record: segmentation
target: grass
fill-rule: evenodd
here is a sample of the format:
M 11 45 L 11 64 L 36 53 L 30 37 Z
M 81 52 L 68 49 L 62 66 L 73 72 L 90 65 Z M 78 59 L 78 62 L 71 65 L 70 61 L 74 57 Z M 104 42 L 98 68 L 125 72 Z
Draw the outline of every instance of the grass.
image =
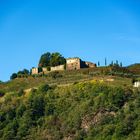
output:
M 130 71 L 136 74 L 140 75 L 140 64 L 138 63 L 131 65 L 127 67 Z
M 108 84 L 108 85 L 117 86 L 132 86 L 131 79 L 132 78 L 125 78 L 114 76 L 110 76 L 102 74 L 98 74 L 100 70 L 101 71 L 105 68 L 94 68 L 92 69 L 85 69 L 70 71 L 61 71 L 57 73 L 58 77 L 54 78 L 52 76 L 36 77 L 29 76 L 28 78 L 18 78 L 8 82 L 4 83 L 0 83 L 0 89 L 6 92 L 13 91 L 17 91 L 21 89 L 27 89 L 35 87 L 37 87 L 43 84 L 56 85 L 60 86 L 69 85 L 78 82 L 84 82 L 88 81 L 97 80 L 102 81 Z

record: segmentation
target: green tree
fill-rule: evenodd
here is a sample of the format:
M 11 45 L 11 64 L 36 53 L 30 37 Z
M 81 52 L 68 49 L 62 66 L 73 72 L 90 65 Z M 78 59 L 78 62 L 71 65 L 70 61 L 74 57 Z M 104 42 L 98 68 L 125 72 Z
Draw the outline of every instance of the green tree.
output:
M 10 78 L 12 80 L 16 78 L 17 78 L 17 74 L 15 73 L 13 73 Z
M 56 52 L 57 53 L 52 53 L 50 63 L 51 66 L 56 66 L 61 65 L 66 63 L 66 60 L 65 59 L 60 53 Z
M 52 53 L 48 52 L 44 54 L 43 54 L 40 59 L 39 63 L 39 67 L 43 67 L 56 66 L 61 65 L 66 63 L 66 61 L 64 57 L 59 53 L 58 52 L 50 54 Z
M 50 66 L 51 53 L 50 52 L 46 52 L 48 53 L 43 54 L 40 59 L 39 62 L 39 67 L 45 67 Z
M 98 60 L 98 68 L 100 66 L 100 62 Z
M 16 74 L 21 75 L 19 74 L 24 75 L 26 74 L 29 75 L 30 72 L 28 71 L 30 70 L 24 69 L 23 70 L 18 72 L 18 73 Z
M 107 66 L 107 59 L 105 57 L 105 66 Z
M 121 68 L 123 65 L 121 61 L 120 66 Z

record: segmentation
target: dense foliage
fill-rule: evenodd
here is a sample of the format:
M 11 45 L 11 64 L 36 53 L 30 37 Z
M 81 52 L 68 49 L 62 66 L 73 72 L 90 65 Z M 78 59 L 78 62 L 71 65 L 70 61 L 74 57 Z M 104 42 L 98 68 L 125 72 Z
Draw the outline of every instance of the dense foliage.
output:
M 66 61 L 64 57 L 59 53 L 58 52 L 54 53 L 46 52 L 48 53 L 43 54 L 40 59 L 39 62 L 39 67 L 45 67 L 56 66 L 61 65 L 66 63 Z
M 128 88 L 114 87 L 108 86 L 101 82 L 94 82 L 80 83 L 76 83 L 70 86 L 64 86 L 62 87 L 43 85 L 36 89 L 26 92 L 22 90 L 12 93 L 14 92 L 3 94 L 0 98 L 0 139 L 3 140 L 48 140 L 46 139 L 54 140 L 58 140 L 62 139 L 67 140 L 83 140 L 81 139 L 90 140 L 140 140 L 140 91 L 136 90 L 132 90 Z
M 25 69 L 21 70 L 23 71 L 18 71 L 17 73 L 13 73 L 10 77 L 11 81 L 12 80 L 16 78 L 19 78 L 28 77 L 30 74 L 29 70 Z

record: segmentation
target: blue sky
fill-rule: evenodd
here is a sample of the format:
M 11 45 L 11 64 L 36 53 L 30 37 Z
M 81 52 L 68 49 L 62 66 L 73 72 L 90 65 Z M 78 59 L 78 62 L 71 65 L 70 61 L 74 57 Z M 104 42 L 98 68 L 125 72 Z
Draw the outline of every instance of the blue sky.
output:
M 12 73 L 25 68 L 29 69 L 38 64 L 39 59 L 42 54 L 48 51 L 53 52 L 59 52 L 66 57 L 78 56 L 84 60 L 96 62 L 100 61 L 101 64 L 104 64 L 104 59 L 106 56 L 108 63 L 113 60 L 117 60 L 122 61 L 124 65 L 128 65 L 134 63 L 140 63 L 140 54 L 139 56 L 140 48 L 140 0 L 71 0 L 0 0 L 0 70 L 0 79 L 4 81 L 8 80 Z

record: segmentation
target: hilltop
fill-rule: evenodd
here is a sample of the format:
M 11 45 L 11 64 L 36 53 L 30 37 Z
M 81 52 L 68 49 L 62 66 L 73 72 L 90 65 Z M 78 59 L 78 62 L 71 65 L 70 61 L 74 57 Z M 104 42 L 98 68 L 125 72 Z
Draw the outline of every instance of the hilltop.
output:
M 77 70 L 63 71 L 55 71 L 51 72 L 46 75 L 21 75 L 21 73 L 19 78 L 16 78 L 8 82 L 4 83 L 0 83 L 0 89 L 6 92 L 13 91 L 17 91 L 23 89 L 27 89 L 35 87 L 37 87 L 43 84 L 56 85 L 62 86 L 64 85 L 68 85 L 79 82 L 83 81 L 87 81 L 97 80 L 97 81 L 101 80 L 104 82 L 113 86 L 124 86 L 129 85 L 127 86 L 132 86 L 132 82 L 133 74 L 126 69 L 124 68 L 106 67 L 99 67 L 94 68 L 86 68 Z
M 23 70 L 16 73 L 13 73 L 10 78 L 12 80 L 18 78 L 26 78 L 35 77 L 33 78 L 40 77 L 47 77 L 48 80 L 50 76 L 54 77 L 53 76 L 55 77 L 55 75 L 60 77 L 63 75 L 64 78 L 66 73 L 68 75 L 72 73 L 74 74 L 74 72 L 76 77 L 78 73 L 79 72 L 83 74 L 83 72 L 89 75 L 94 75 L 98 76 L 103 75 L 108 75 L 133 78 L 137 78 L 140 77 L 140 64 L 135 64 L 127 67 L 123 67 L 121 62 L 119 63 L 116 59 L 116 62 L 113 62 L 112 60 L 111 64 L 107 65 L 107 61 L 105 58 L 105 65 L 107 66 L 100 66 L 100 62 L 98 60 L 98 64 L 91 62 L 82 60 L 78 57 L 66 58 L 59 53 L 58 52 L 54 53 L 47 52 L 42 55 L 41 56 L 37 67 L 34 67 L 30 69 L 32 70 L 23 69 Z M 61 79 L 67 81 L 66 77 L 65 79 Z M 60 73 L 60 75 L 58 74 L 56 73 Z M 71 75 L 69 76 L 74 76 L 72 75 Z M 82 76 L 81 79 L 83 79 Z M 75 82 L 75 80 L 72 81 Z
M 140 135 L 139 131 L 140 125 L 140 119 L 139 115 L 140 111 L 140 89 L 133 87 L 134 80 L 140 78 L 139 71 L 139 64 L 132 65 L 128 67 L 123 67 L 117 63 L 104 67 L 94 67 L 80 68 L 77 62 L 76 65 L 69 65 L 71 69 L 50 71 L 46 73 L 41 72 L 37 74 L 33 74 L 25 69 L 14 74 L 11 80 L 5 83 L 1 82 L 0 85 L 0 137 L 1 140 L 51 140 L 116 140 L 140 140 Z M 68 59 L 81 63 L 85 63 L 85 61 L 81 62 L 80 58 Z M 41 67 L 43 70 L 44 66 Z

